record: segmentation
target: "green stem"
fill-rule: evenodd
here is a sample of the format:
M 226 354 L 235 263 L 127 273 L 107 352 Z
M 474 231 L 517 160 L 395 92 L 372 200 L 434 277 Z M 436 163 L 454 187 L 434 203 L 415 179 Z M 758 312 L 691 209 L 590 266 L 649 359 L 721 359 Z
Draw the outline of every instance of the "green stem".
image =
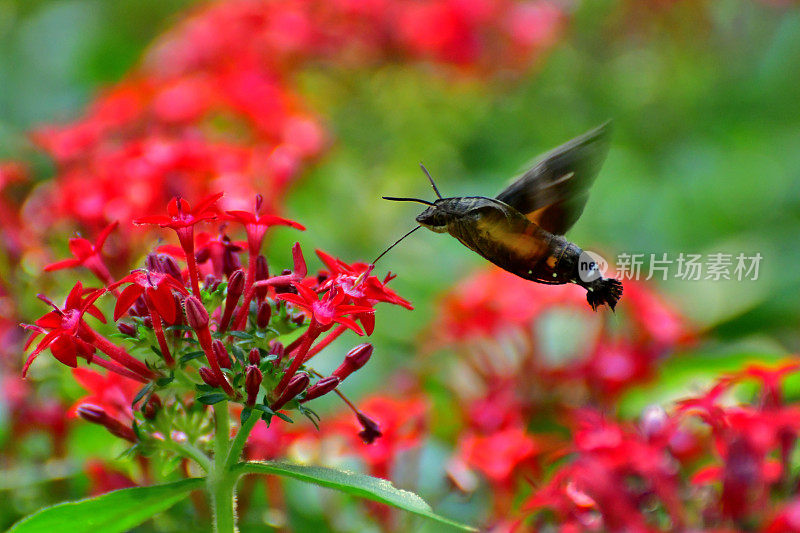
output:
M 225 462 L 229 448 L 230 428 L 228 405 L 227 401 L 217 403 L 214 407 L 215 425 L 214 467 L 220 478 L 224 472 Z
M 235 523 L 234 506 L 234 488 L 238 478 L 233 476 L 229 478 L 224 477 L 210 487 L 215 522 L 214 533 L 236 533 L 238 530 Z
M 208 490 L 211 497 L 214 516 L 216 533 L 232 533 L 236 532 L 234 509 L 234 489 L 238 478 L 226 471 L 225 466 L 229 448 L 230 424 L 227 400 L 214 405 L 215 426 L 214 464 L 212 473 L 208 476 Z
M 248 437 L 249 435 L 260 418 L 258 411 L 252 410 L 248 418 L 241 427 L 237 433 L 229 451 L 225 465 L 226 471 L 231 471 L 238 462 L 240 458 Z
M 170 445 L 174 451 L 185 457 L 194 460 L 207 474 L 212 469 L 212 464 L 208 457 L 200 450 L 194 446 L 187 443 L 178 443 L 174 441 L 170 441 Z

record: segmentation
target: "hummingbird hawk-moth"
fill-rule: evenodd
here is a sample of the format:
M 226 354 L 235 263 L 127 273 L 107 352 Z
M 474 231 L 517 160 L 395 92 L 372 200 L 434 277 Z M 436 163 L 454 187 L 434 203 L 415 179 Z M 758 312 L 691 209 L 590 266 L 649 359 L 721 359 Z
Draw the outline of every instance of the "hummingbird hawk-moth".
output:
M 580 271 L 583 250 L 563 236 L 578 219 L 588 198 L 588 191 L 604 160 L 608 149 L 610 125 L 606 123 L 556 148 L 540 157 L 532 168 L 517 178 L 494 198 L 476 196 L 443 198 L 427 170 L 422 166 L 438 198 L 433 202 L 415 198 L 383 197 L 388 200 L 418 202 L 430 206 L 415 218 L 418 225 L 414 230 L 424 227 L 438 233 L 448 233 L 472 250 L 501 268 L 525 279 L 544 284 L 575 283 L 587 289 L 587 301 L 594 311 L 604 303 L 613 310 L 622 294 L 622 284 L 616 279 L 602 277 L 597 269 Z

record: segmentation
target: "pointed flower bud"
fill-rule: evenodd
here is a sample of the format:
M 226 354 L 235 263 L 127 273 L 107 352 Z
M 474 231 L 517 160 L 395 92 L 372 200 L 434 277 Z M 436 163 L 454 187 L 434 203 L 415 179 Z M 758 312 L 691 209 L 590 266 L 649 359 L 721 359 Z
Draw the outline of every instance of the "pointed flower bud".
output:
M 261 358 L 261 354 L 259 348 L 253 347 L 248 354 L 248 360 L 251 365 L 259 366 Z
M 308 389 L 305 397 L 301 402 L 306 402 L 324 395 L 334 390 L 338 386 L 341 381 L 337 376 L 330 376 L 319 380 L 318 382 Z
M 270 355 L 275 355 L 278 357 L 272 362 L 275 367 L 279 366 L 282 359 L 285 354 L 285 347 L 281 342 L 276 340 L 272 340 L 269 344 L 270 351 L 269 352 Z
M 283 391 L 275 402 L 269 407 L 276 411 L 282 408 L 287 403 L 305 390 L 311 381 L 308 375 L 304 373 L 298 373 L 291 378 Z
M 245 387 L 247 394 L 247 405 L 251 406 L 255 405 L 262 381 L 263 381 L 263 374 L 256 365 L 249 365 L 246 370 Z
M 83 419 L 96 424 L 102 424 L 106 417 L 108 416 L 103 408 L 92 404 L 82 404 L 77 409 L 77 414 Z
M 212 350 L 218 364 L 222 368 L 230 369 L 232 366 L 232 362 L 229 354 L 222 341 L 218 339 L 212 342 Z
M 177 280 L 182 281 L 183 279 L 181 270 L 176 261 L 171 256 L 164 254 L 159 254 L 159 265 L 160 271 L 171 276 Z
M 92 404 L 83 404 L 77 408 L 77 414 L 82 418 L 90 422 L 104 426 L 109 432 L 116 436 L 132 442 L 136 442 L 137 438 L 132 428 L 109 416 L 103 408 Z
M 363 430 L 357 434 L 361 437 L 362 441 L 367 444 L 371 444 L 378 438 L 382 436 L 379 424 L 359 411 L 357 414 L 358 421 L 363 426 Z
M 145 262 L 145 266 L 147 270 L 152 271 L 159 271 L 158 254 L 154 253 L 151 253 L 146 256 Z
M 259 255 L 256 260 L 255 281 L 265 280 L 269 278 L 269 272 L 267 260 L 263 255 Z M 268 287 L 257 287 L 255 290 L 255 294 L 257 301 L 261 302 L 266 298 Z
M 240 269 L 235 271 L 229 276 L 228 281 L 226 301 L 226 306 L 230 302 L 237 303 L 245 287 L 245 273 Z
M 198 371 L 201 378 L 206 384 L 210 386 L 215 388 L 219 387 L 219 383 L 216 377 L 211 369 L 207 367 L 201 367 Z
M 369 343 L 364 343 L 355 347 L 348 352 L 343 362 L 332 374 L 342 380 L 346 379 L 350 374 L 364 366 L 372 356 L 374 349 L 373 345 Z
M 270 322 L 271 314 L 271 307 L 270 303 L 266 301 L 261 301 L 258 305 L 256 320 L 257 327 L 260 329 L 264 329 L 268 327 Z
M 214 274 L 210 274 L 206 276 L 204 282 L 204 286 L 207 290 L 212 292 L 216 290 L 220 284 L 220 280 L 213 275 Z
M 135 336 L 137 332 L 135 327 L 129 324 L 123 322 L 117 323 L 117 328 L 119 332 L 132 337 Z
M 162 407 L 162 403 L 159 396 L 156 394 L 152 394 L 149 399 L 142 407 L 142 412 L 144 416 L 147 420 L 154 420 Z
M 190 296 L 185 299 L 185 311 L 188 325 L 197 331 L 208 327 L 209 316 L 207 311 L 199 299 L 194 296 Z

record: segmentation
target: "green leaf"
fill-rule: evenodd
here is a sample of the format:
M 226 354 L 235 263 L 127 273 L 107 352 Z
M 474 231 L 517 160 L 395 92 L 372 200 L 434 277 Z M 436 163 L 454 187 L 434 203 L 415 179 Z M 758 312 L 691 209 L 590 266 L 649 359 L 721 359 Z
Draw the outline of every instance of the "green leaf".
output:
M 227 399 L 227 395 L 224 393 L 219 392 L 215 393 L 211 393 L 203 395 L 197 397 L 197 401 L 206 405 L 212 405 Z
M 187 325 L 183 324 L 179 324 L 177 325 L 172 325 L 165 328 L 163 330 L 171 332 L 176 331 L 193 331 L 191 327 Z
M 317 466 L 313 466 L 267 461 L 241 463 L 235 467 L 238 472 L 249 474 L 271 474 L 283 476 L 337 490 L 355 496 L 389 505 L 436 521 L 462 530 L 477 531 L 477 529 L 448 519 L 435 514 L 429 504 L 416 494 L 394 487 L 392 483 L 386 480 L 352 472 Z
M 201 350 L 197 351 L 193 351 L 183 355 L 180 359 L 180 363 L 183 365 L 187 363 L 192 360 L 205 356 L 205 352 Z
M 229 335 L 236 338 L 244 340 L 251 340 L 255 337 L 251 334 L 243 331 L 233 330 L 225 333 L 225 335 Z
M 136 395 L 132 401 L 131 405 L 133 406 L 137 404 L 147 394 L 152 391 L 153 387 L 153 383 L 151 382 L 144 386 Z
M 190 491 L 203 487 L 205 480 L 201 478 L 191 478 L 172 483 L 145 487 L 138 487 L 118 490 L 93 498 L 59 504 L 45 508 L 17 522 L 7 533 L 50 533 L 57 531 L 68 533 L 114 533 L 127 531 L 155 515 L 164 511 L 187 496 Z

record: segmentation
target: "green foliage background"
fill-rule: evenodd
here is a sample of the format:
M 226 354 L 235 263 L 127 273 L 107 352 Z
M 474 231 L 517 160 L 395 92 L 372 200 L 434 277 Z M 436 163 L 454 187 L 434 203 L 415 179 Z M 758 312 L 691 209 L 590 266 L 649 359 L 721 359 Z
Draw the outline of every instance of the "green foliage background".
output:
M 534 156 L 610 118 L 615 122 L 612 148 L 584 214 L 569 237 L 584 247 L 613 257 L 618 253 L 732 253 L 763 254 L 761 276 L 755 282 L 665 282 L 661 289 L 712 338 L 699 354 L 687 354 L 679 366 L 680 383 L 662 383 L 658 394 L 673 395 L 698 375 L 767 353 L 778 354 L 799 351 L 800 284 L 800 10 L 797 5 L 775 6 L 748 0 L 656 2 L 580 1 L 564 39 L 522 77 L 502 74 L 488 81 L 433 69 L 428 65 L 383 65 L 366 70 L 343 70 L 335 65 L 320 65 L 299 74 L 295 81 L 314 109 L 326 118 L 335 145 L 292 192 L 286 212 L 309 227 L 301 242 L 349 260 L 368 260 L 412 226 L 417 207 L 380 201 L 380 195 L 429 197 L 431 193 L 417 165 L 424 160 L 445 195 L 492 195 Z M 0 0 L 0 157 L 26 154 L 25 131 L 33 125 L 75 117 L 99 85 L 119 79 L 137 60 L 149 42 L 172 22 L 190 0 Z M 419 336 L 436 312 L 436 295 L 482 263 L 479 258 L 445 236 L 420 231 L 382 260 L 379 270 L 399 273 L 393 288 L 413 301 L 418 311 L 381 308 L 375 336 L 378 357 L 348 385 L 356 396 L 372 391 L 400 368 L 413 368 Z M 74 455 L 76 459 L 105 449 L 110 441 L 99 429 L 84 428 Z M 294 233 L 276 231 L 272 247 L 274 263 L 285 264 Z M 352 339 L 346 340 L 319 367 L 333 367 Z M 297 528 L 317 526 L 311 510 Z M 641 405 L 633 394 L 630 414 Z M 465 514 L 462 503 L 445 502 Z M 5 509 L 9 518 L 22 509 Z

